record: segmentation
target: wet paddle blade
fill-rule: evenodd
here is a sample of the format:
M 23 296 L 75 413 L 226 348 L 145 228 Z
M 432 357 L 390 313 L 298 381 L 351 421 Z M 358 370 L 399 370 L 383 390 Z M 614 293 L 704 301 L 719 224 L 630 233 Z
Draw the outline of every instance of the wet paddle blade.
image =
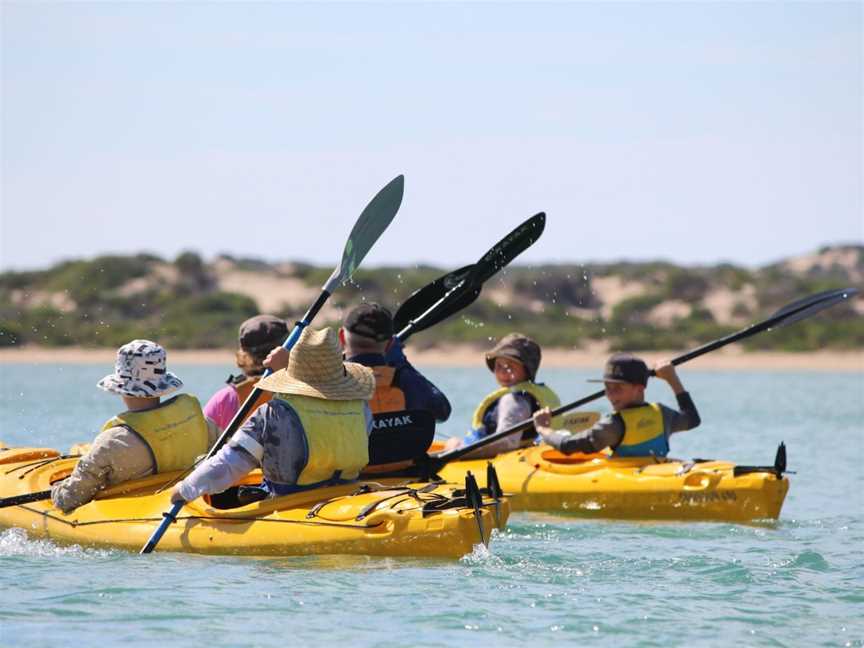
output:
M 404 193 L 404 175 L 399 175 L 378 192 L 363 211 L 354 226 L 346 243 L 341 261 L 325 284 L 323 290 L 330 293 L 349 280 L 363 259 L 398 212 Z
M 405 333 L 399 337 L 404 340 L 411 334 L 424 330 L 446 319 L 465 308 L 478 298 L 484 283 L 539 239 L 545 227 L 545 213 L 541 212 L 523 222 L 483 255 L 477 263 L 467 266 L 443 276 L 411 295 L 397 312 L 394 318 L 394 329 Z M 435 305 L 434 312 L 426 312 Z M 407 328 L 414 321 L 413 327 Z
M 796 301 L 785 306 L 773 314 L 770 319 L 781 318 L 772 328 L 780 328 L 807 318 L 857 295 L 859 291 L 855 288 L 849 287 L 840 289 L 825 291 Z
M 481 285 L 509 263 L 539 239 L 545 228 L 546 216 L 544 212 L 540 212 L 525 221 L 512 231 L 482 257 L 474 266 L 474 271 L 470 279 L 474 285 Z
M 469 265 L 440 277 L 411 295 L 402 305 L 394 316 L 394 329 L 401 332 L 414 321 L 411 331 L 413 333 L 424 330 L 440 322 L 466 307 L 475 301 L 481 292 L 481 287 L 468 286 L 466 280 L 473 270 L 475 265 Z M 420 319 L 430 308 L 436 305 L 462 283 L 462 288 L 457 290 L 444 302 L 437 306 L 436 310 Z

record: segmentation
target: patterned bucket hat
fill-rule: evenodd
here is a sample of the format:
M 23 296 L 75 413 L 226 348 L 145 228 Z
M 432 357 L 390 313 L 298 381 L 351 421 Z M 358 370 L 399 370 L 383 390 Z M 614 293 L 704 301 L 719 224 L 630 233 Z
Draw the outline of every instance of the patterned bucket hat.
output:
M 166 370 L 166 353 L 163 347 L 152 341 L 139 339 L 125 344 L 118 350 L 114 373 L 107 375 L 96 384 L 99 388 L 115 394 L 136 397 L 157 397 L 166 395 L 182 387 L 183 383 L 178 377 Z
M 259 381 L 256 386 L 261 389 L 277 393 L 292 394 L 330 400 L 369 400 L 374 393 L 375 385 L 374 373 L 371 369 L 353 362 L 342 362 L 342 351 L 336 333 L 330 328 L 319 330 L 305 328 L 290 353 L 288 366 Z

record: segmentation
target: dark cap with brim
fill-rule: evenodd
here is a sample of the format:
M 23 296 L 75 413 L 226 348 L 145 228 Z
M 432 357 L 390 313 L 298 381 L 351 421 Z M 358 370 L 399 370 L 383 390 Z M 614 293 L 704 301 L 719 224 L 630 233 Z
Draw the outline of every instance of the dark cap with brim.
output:
M 256 355 L 265 354 L 283 343 L 288 334 L 288 327 L 286 321 L 274 316 L 265 314 L 256 316 L 245 321 L 241 325 L 239 331 L 239 343 L 241 348 L 249 353 Z
M 376 303 L 365 303 L 354 308 L 348 313 L 344 321 L 344 328 L 353 334 L 380 342 L 390 340 L 394 333 L 393 317 L 388 309 Z
M 629 353 L 616 353 L 609 358 L 604 369 L 604 374 L 602 379 L 591 379 L 587 382 L 593 382 L 635 384 L 646 386 L 650 372 L 645 362 L 641 359 Z

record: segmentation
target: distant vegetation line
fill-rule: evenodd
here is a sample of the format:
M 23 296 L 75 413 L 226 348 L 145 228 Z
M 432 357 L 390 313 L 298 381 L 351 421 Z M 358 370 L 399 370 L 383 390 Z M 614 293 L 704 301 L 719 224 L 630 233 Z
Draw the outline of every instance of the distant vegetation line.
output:
M 612 349 L 651 350 L 677 348 L 706 342 L 739 329 L 798 298 L 818 291 L 852 285 L 864 289 L 864 245 L 832 246 L 753 270 L 733 265 L 686 267 L 665 262 L 568 264 L 509 267 L 487 283 L 479 300 L 457 316 L 413 338 L 423 347 L 448 341 L 484 344 L 515 329 L 531 335 L 545 346 L 578 348 L 590 341 L 606 341 Z M 239 322 L 264 310 L 294 320 L 302 314 L 333 269 L 298 263 L 273 264 L 254 259 L 240 259 L 222 255 L 208 264 L 196 252 L 185 252 L 172 261 L 151 255 L 109 256 L 64 262 L 42 271 L 0 273 L 0 347 L 17 345 L 112 347 L 138 337 L 154 339 L 170 348 L 224 348 L 234 346 Z M 864 303 L 859 299 L 789 328 L 750 338 L 747 348 L 797 351 L 864 348 Z M 360 269 L 352 284 L 334 294 L 316 324 L 339 324 L 345 309 L 363 300 L 383 302 L 394 310 L 414 291 L 453 268 L 419 267 Z

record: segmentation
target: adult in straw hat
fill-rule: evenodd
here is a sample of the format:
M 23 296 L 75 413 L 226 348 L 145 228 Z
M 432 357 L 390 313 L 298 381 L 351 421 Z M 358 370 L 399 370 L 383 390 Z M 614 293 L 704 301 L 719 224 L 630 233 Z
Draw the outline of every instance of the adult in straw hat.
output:
M 350 362 L 355 362 L 372 369 L 376 380 L 376 391 L 369 403 L 373 414 L 410 410 L 428 411 L 439 422 L 447 421 L 451 413 L 451 406 L 445 394 L 410 364 L 406 357 L 401 343 L 394 335 L 394 323 L 390 311 L 379 303 L 370 302 L 358 305 L 348 312 L 337 334 L 345 357 Z M 263 363 L 275 370 L 287 366 L 288 352 L 280 347 L 273 350 Z
M 280 495 L 317 487 L 356 480 L 361 470 L 368 462 L 368 436 L 372 428 L 372 417 L 367 402 L 374 392 L 375 384 L 373 371 L 356 363 L 344 362 L 336 333 L 331 329 L 317 330 L 306 328 L 290 352 L 288 366 L 259 381 L 258 387 L 274 394 L 272 400 L 259 407 L 218 453 L 200 465 L 172 491 L 172 501 L 190 501 L 204 494 L 220 493 L 259 465 L 264 473 L 263 490 L 268 495 Z
M 273 315 L 263 314 L 245 320 L 239 327 L 238 342 L 239 346 L 236 352 L 236 363 L 241 373 L 235 376 L 231 374 L 226 381 L 227 384 L 213 395 L 204 407 L 205 414 L 212 419 L 224 430 L 258 382 L 265 369 L 263 363 L 268 354 L 275 348 L 280 348 L 289 333 L 286 321 Z M 270 391 L 259 397 L 258 405 L 270 399 Z
M 52 500 L 55 506 L 67 513 L 89 501 L 103 488 L 156 473 L 188 468 L 221 434 L 219 427 L 203 414 L 198 400 L 191 395 L 179 394 L 162 403 L 162 397 L 170 395 L 182 387 L 183 382 L 166 368 L 167 355 L 163 347 L 153 341 L 138 339 L 124 345 L 118 350 L 114 371 L 96 384 L 101 389 L 121 397 L 127 410 L 107 421 L 70 476 L 52 487 Z

